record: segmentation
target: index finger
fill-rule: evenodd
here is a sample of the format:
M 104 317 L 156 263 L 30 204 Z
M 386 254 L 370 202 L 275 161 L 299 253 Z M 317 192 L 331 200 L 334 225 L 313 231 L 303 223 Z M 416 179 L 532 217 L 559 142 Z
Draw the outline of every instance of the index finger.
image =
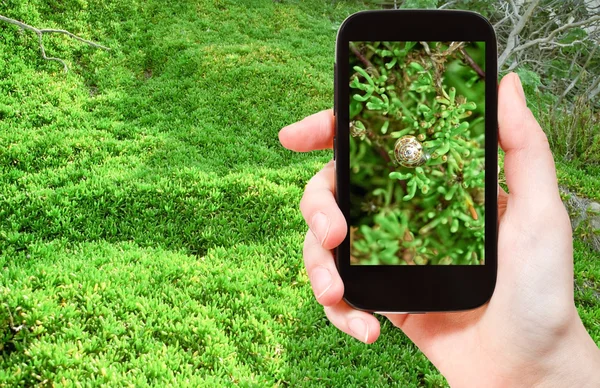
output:
M 284 147 L 294 151 L 304 152 L 316 150 L 328 149 L 332 148 L 335 129 L 335 118 L 333 114 L 333 109 L 328 109 L 307 117 L 300 121 L 285 127 L 279 133 L 279 140 Z

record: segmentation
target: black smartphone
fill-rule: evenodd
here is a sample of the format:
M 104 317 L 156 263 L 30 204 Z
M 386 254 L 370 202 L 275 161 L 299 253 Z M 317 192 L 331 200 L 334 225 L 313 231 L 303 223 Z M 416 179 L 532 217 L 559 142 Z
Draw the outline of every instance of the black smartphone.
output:
M 354 308 L 376 312 L 416 312 L 455 311 L 475 308 L 489 301 L 495 287 L 497 268 L 497 51 L 495 34 L 489 22 L 478 13 L 464 11 L 416 10 L 362 11 L 348 17 L 340 27 L 336 41 L 335 96 L 336 135 L 334 140 L 334 157 L 336 165 L 336 198 L 349 226 L 346 238 L 336 250 L 336 263 L 345 286 L 344 298 Z

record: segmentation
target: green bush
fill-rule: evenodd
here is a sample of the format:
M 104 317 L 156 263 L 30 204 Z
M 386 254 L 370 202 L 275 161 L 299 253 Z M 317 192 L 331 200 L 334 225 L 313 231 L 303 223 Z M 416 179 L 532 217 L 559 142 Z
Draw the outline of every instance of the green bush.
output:
M 537 114 L 539 121 L 547 136 L 555 157 L 568 162 L 578 162 L 584 164 L 600 165 L 600 115 L 593 106 L 592 102 L 587 101 L 583 96 L 578 96 L 570 107 L 562 106 L 551 109 L 545 109 L 544 106 L 534 108 Z

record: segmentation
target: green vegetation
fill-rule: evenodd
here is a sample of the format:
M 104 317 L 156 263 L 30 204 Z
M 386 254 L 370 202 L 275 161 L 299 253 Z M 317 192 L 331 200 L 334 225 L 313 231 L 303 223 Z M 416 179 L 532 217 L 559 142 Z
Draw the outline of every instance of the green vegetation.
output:
M 0 23 L 0 386 L 101 386 L 373 386 L 446 386 L 443 378 L 401 332 L 385 321 L 379 342 L 369 346 L 357 342 L 329 324 L 311 292 L 301 259 L 301 247 L 306 227 L 297 208 L 305 182 L 332 157 L 330 151 L 296 155 L 281 148 L 276 138 L 279 128 L 318 110 L 332 107 L 334 38 L 341 20 L 364 6 L 351 1 L 238 1 L 26 0 L 0 0 L 1 13 L 37 27 L 63 28 L 112 48 L 109 52 L 94 49 L 63 36 L 45 36 L 47 54 L 65 59 L 71 70 L 65 75 L 60 64 L 41 59 L 35 35 Z M 576 240 L 577 303 L 585 323 L 595 340 L 600 342 L 598 287 L 600 268 L 596 253 Z M 581 173 L 582 188 L 592 179 Z M 576 185 L 579 177 L 568 173 Z
M 350 83 L 351 97 L 350 108 L 350 159 L 352 258 L 356 264 L 482 264 L 484 260 L 484 137 L 484 102 L 485 86 L 481 79 L 484 75 L 485 48 L 483 43 L 456 42 L 431 42 L 424 45 L 417 42 L 355 42 L 351 44 Z
M 0 386 L 71 386 L 78 382 L 92 386 L 327 386 L 445 385 L 442 377 L 400 331 L 385 323 L 382 341 L 367 347 L 331 326 L 313 296 L 302 264 L 301 249 L 306 227 L 297 207 L 306 181 L 331 158 L 331 152 L 296 154 L 281 148 L 277 138 L 278 129 L 315 111 L 332 107 L 334 38 L 341 20 L 361 7 L 357 4 L 316 1 L 291 3 L 220 1 L 169 2 L 157 1 L 0 1 L 0 10 L 11 10 L 9 16 L 35 26 L 63 28 L 111 47 L 109 52 L 94 49 L 63 36 L 45 36 L 47 54 L 65 59 L 71 71 L 64 75 L 61 64 L 41 59 L 35 35 L 0 23 Z

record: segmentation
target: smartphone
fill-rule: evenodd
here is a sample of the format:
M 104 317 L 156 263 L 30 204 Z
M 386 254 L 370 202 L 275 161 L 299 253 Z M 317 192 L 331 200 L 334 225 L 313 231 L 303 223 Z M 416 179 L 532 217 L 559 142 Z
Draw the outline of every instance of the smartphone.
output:
M 493 28 L 485 18 L 475 12 L 436 10 L 387 10 L 358 12 L 347 18 L 338 31 L 336 45 L 334 113 L 336 117 L 334 156 L 336 167 L 336 198 L 348 224 L 347 236 L 335 253 L 337 266 L 345 287 L 344 300 L 354 308 L 381 313 L 408 313 L 467 310 L 481 306 L 491 298 L 496 283 L 497 263 L 497 49 Z

